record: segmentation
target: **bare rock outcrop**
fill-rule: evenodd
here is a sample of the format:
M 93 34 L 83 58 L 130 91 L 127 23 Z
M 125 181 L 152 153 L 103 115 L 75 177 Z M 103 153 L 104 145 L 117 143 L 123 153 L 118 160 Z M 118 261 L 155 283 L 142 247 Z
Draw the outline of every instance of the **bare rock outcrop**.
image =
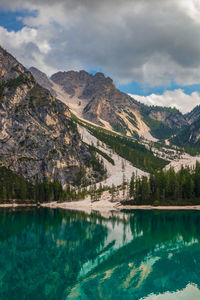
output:
M 94 171 L 90 164 L 91 154 L 88 149 L 81 140 L 75 125 L 71 119 L 71 114 L 69 108 L 63 103 L 52 96 L 48 90 L 40 86 L 34 79 L 31 73 L 28 71 L 9 54 L 4 49 L 0 48 L 0 149 L 0 163 L 7 166 L 13 171 L 33 182 L 38 181 L 52 180 L 56 179 L 63 184 L 69 183 L 74 184 L 81 169 L 84 167 L 86 171 L 88 183 L 95 177 L 97 180 L 98 176 Z

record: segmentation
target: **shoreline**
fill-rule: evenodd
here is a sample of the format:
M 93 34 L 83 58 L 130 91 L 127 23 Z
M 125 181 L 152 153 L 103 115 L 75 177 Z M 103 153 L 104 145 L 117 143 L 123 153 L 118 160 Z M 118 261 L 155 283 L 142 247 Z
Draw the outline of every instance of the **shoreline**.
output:
M 133 210 L 183 210 L 200 210 L 200 205 L 196 205 L 172 206 L 162 206 L 142 205 L 123 205 L 122 206 L 120 202 L 111 202 L 106 205 L 106 204 L 101 205 L 101 203 L 98 204 L 98 201 L 95 205 L 95 202 L 89 205 L 83 205 L 83 203 L 81 203 L 63 202 L 65 203 L 52 203 L 41 205 L 43 207 L 47 207 L 56 209 L 57 208 L 66 209 L 66 210 L 89 211 L 101 211 L 99 212 L 106 211 L 112 211 Z
M 0 208 L 15 207 L 13 208 L 18 207 L 35 207 L 38 205 L 34 203 L 30 204 L 23 203 L 21 204 L 7 203 L 3 203 L 5 204 L 0 204 Z
M 123 205 L 119 202 L 112 202 L 108 200 L 98 201 L 93 202 L 86 200 L 82 200 L 80 201 L 64 202 L 60 203 L 56 202 L 42 203 L 40 203 L 39 207 L 44 207 L 56 209 L 74 210 L 81 211 L 89 212 L 96 211 L 110 211 L 133 210 L 200 210 L 200 205 L 190 205 L 176 206 L 178 205 L 173 206 L 171 205 L 167 206 L 163 206 L 141 205 Z M 32 203 L 34 204 L 18 204 L 7 203 L 3 204 L 0 204 L 0 208 L 7 208 L 28 207 L 36 207 L 39 205 Z
M 125 206 L 121 205 L 123 206 L 119 206 L 121 210 L 127 210 L 131 209 L 138 210 L 200 210 L 200 205 L 193 205 L 173 206 L 172 205 L 166 206 L 161 206 L 143 205 L 139 205 L 131 206 L 129 205 Z

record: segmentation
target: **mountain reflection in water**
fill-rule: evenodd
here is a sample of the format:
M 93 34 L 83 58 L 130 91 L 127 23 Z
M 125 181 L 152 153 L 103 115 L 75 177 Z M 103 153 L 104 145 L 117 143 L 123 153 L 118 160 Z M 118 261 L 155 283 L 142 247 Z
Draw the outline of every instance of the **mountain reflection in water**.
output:
M 151 300 L 178 299 L 200 299 L 200 212 L 196 211 L 132 211 L 124 213 L 111 213 L 107 216 L 96 213 L 89 215 L 79 212 L 44 209 L 32 209 L 16 210 L 0 209 L 0 299 L 49 299 L 96 299 L 146 299 Z

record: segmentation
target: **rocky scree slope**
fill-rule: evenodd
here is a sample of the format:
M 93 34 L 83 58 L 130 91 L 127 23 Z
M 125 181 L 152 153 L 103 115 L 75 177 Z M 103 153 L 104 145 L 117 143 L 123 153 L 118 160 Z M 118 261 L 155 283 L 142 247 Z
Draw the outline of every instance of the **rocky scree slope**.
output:
M 52 180 L 57 180 L 63 184 L 67 183 L 76 184 L 78 176 L 80 178 L 80 170 L 84 169 L 87 176 L 88 185 L 92 179 L 98 181 L 100 175 L 98 170 L 94 170 L 91 164 L 92 156 L 88 149 L 81 140 L 76 128 L 71 119 L 71 114 L 68 107 L 63 103 L 52 96 L 48 90 L 41 87 L 34 79 L 30 72 L 25 69 L 13 56 L 0 47 L 0 163 L 8 167 L 14 172 L 33 182 L 39 181 Z M 98 164 L 100 162 L 94 161 Z

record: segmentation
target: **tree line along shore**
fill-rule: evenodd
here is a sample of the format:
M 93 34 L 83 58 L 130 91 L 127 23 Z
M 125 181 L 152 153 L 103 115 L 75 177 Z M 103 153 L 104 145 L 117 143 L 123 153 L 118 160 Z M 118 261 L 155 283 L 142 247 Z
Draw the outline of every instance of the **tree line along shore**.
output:
M 56 201 L 60 202 L 69 201 L 75 201 L 83 199 L 89 195 L 92 201 L 96 201 L 100 200 L 102 195 L 106 189 L 110 193 L 112 201 L 115 201 L 116 197 L 120 194 L 123 205 L 151 205 L 155 206 L 170 205 L 200 205 L 200 163 L 197 161 L 195 167 L 183 167 L 177 172 L 171 167 L 168 171 L 158 170 L 152 173 L 148 176 L 139 177 L 133 174 L 130 182 L 126 182 L 125 177 L 121 186 L 102 187 L 100 183 L 97 189 L 96 184 L 92 185 L 88 188 L 80 184 L 74 187 L 67 185 L 63 188 L 61 184 L 57 181 L 52 182 L 48 180 L 42 183 L 37 182 L 34 184 L 19 176 L 14 173 L 9 169 L 4 166 L 0 167 L 0 204 L 15 202 L 16 203 L 42 203 Z

